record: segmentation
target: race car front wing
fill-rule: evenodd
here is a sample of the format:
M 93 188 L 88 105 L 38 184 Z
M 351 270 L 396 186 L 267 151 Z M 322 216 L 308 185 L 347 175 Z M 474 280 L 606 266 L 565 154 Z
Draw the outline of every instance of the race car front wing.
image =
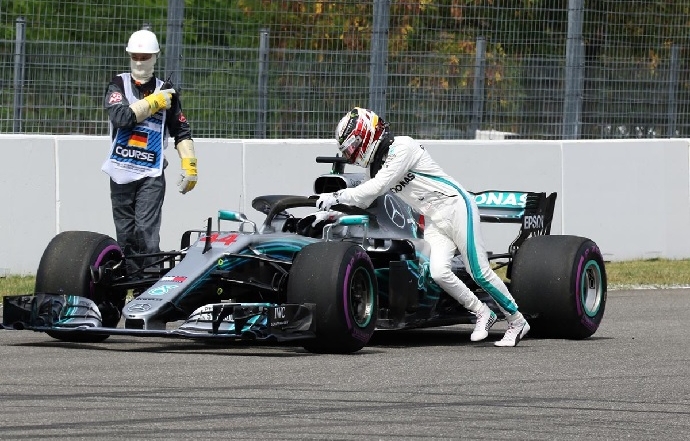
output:
M 197 309 L 182 323 L 174 329 L 148 329 L 103 327 L 100 312 L 96 304 L 87 298 L 78 296 L 39 293 L 32 295 L 5 296 L 3 300 L 3 329 L 26 330 L 43 332 L 76 333 L 90 333 L 102 335 L 125 335 L 143 337 L 163 337 L 208 340 L 245 340 L 281 342 L 314 338 L 313 320 L 315 304 L 226 303 L 207 304 Z

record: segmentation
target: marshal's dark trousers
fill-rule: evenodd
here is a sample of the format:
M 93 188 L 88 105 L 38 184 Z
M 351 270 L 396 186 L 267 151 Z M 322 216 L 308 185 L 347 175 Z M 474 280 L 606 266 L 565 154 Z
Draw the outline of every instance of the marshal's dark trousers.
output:
M 166 184 L 164 174 L 158 177 L 149 177 L 125 184 L 118 184 L 111 180 L 110 185 L 113 216 L 116 232 L 116 239 L 126 256 L 160 252 L 160 230 L 162 214 L 162 206 L 164 201 Z M 144 266 L 149 265 L 159 258 L 155 257 L 142 259 L 128 259 L 127 273 L 131 274 Z

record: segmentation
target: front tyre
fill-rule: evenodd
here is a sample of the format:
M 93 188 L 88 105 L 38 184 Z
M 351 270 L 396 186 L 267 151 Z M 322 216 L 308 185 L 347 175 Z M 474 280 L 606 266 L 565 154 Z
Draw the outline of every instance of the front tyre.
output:
M 127 291 L 94 284 L 91 274 L 91 268 L 113 267 L 122 261 L 123 253 L 116 241 L 107 235 L 85 231 L 65 231 L 57 235 L 51 240 L 43 254 L 36 275 L 35 292 L 72 295 L 88 298 L 98 306 L 102 316 L 102 326 L 107 327 L 116 327 L 119 322 Z M 109 335 L 71 332 L 50 331 L 48 335 L 60 340 L 78 342 L 97 342 L 105 340 Z
M 318 353 L 353 353 L 364 347 L 370 339 L 375 329 L 378 311 L 377 286 L 373 265 L 368 255 L 361 246 L 348 242 L 319 242 L 303 247 L 294 260 L 288 281 L 287 296 L 288 303 L 310 303 L 315 304 L 313 319 L 316 338 L 303 345 L 308 351 Z
M 604 315 L 607 293 L 607 281 L 605 267 L 602 255 L 596 243 L 589 239 L 576 236 L 538 236 L 528 239 L 519 249 L 512 264 L 511 290 L 522 313 L 535 317 L 530 319 L 531 335 L 536 336 L 576 339 L 588 338 L 596 332 Z

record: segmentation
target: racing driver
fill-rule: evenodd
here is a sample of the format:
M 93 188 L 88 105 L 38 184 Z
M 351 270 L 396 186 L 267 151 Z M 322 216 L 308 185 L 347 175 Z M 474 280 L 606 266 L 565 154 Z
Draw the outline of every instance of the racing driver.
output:
M 317 202 L 317 209 L 327 212 L 334 204 L 344 204 L 367 208 L 377 197 L 390 189 L 426 218 L 424 237 L 430 246 L 429 266 L 430 276 L 440 287 L 477 317 L 470 341 L 480 341 L 486 338 L 489 330 L 496 321 L 497 315 L 471 291 L 451 270 L 451 261 L 458 249 L 472 279 L 493 298 L 507 319 L 508 328 L 501 340 L 495 342 L 496 346 L 515 347 L 526 334 L 530 328 L 505 284 L 490 266 L 481 235 L 479 212 L 473 197 L 455 180 L 444 172 L 420 143 L 407 136 L 393 136 L 387 123 L 371 110 L 355 107 L 342 118 L 337 126 L 335 136 L 340 151 L 349 163 L 368 169 L 369 179 L 357 186 L 332 193 L 322 193 Z

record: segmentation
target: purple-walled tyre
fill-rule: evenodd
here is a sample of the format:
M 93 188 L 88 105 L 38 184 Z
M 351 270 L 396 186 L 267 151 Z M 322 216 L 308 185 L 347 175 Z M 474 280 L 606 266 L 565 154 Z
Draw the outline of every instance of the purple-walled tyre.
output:
M 351 242 L 319 242 L 304 247 L 295 258 L 289 276 L 287 292 L 288 303 L 315 304 L 313 322 L 316 338 L 304 344 L 306 350 L 316 353 L 352 353 L 361 349 L 367 344 L 374 332 L 378 312 L 377 283 L 372 262 L 363 248 Z
M 37 272 L 34 292 L 73 295 L 89 298 L 98 306 L 102 317 L 102 326 L 107 327 L 117 327 L 126 298 L 126 290 L 112 288 L 108 286 L 95 285 L 91 276 L 93 270 L 108 266 L 112 267 L 121 262 L 123 253 L 116 241 L 107 235 L 85 231 L 65 231 L 57 235 L 50 241 L 43 254 Z M 96 342 L 106 340 L 107 335 L 52 331 L 48 335 L 60 340 L 84 342 Z
M 531 328 L 530 335 L 535 337 L 581 339 L 588 338 L 596 332 L 604 315 L 607 293 L 607 281 L 605 267 L 602 255 L 597 244 L 588 238 L 564 235 L 539 236 L 528 239 L 519 249 L 512 263 L 511 291 L 515 298 L 520 311 L 526 316 L 532 316 L 529 320 Z

